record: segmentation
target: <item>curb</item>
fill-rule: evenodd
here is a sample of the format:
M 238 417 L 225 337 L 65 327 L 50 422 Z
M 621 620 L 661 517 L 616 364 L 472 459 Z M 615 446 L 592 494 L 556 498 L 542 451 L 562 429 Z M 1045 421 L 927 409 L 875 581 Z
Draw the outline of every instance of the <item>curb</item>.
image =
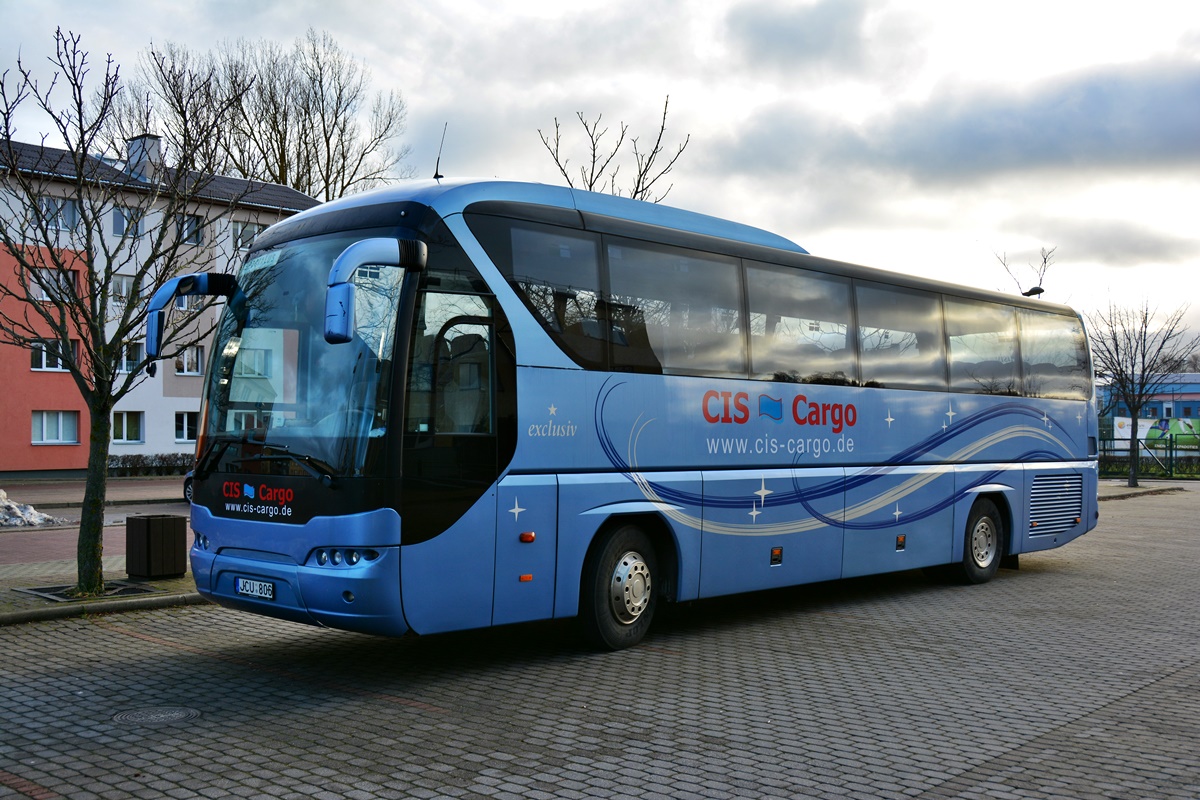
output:
M 180 606 L 206 604 L 210 602 L 204 598 L 197 592 L 186 592 L 144 597 L 122 598 L 107 600 L 82 601 L 0 614 L 0 627 L 29 623 L 69 618 L 92 614 L 103 614 L 139 610 L 149 610 Z
M 183 499 L 182 494 L 168 498 L 152 498 L 107 500 L 104 504 L 105 509 L 116 506 L 135 505 L 160 504 L 183 503 L 187 501 Z M 81 501 L 77 502 L 65 502 L 43 507 L 64 508 L 82 508 L 84 502 Z

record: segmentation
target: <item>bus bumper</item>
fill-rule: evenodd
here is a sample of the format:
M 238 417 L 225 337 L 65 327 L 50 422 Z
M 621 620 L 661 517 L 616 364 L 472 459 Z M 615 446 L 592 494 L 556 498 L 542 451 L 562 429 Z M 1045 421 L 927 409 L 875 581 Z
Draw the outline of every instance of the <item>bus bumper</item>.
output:
M 208 525 L 212 518 L 193 506 L 193 528 L 195 538 L 189 555 L 199 594 L 219 605 L 285 620 L 371 634 L 397 636 L 408 632 L 399 587 L 400 565 L 398 519 L 389 511 L 395 522 L 395 536 L 380 535 L 380 519 L 362 520 L 341 517 L 337 536 L 328 528 L 315 537 L 295 526 L 222 520 L 220 525 Z M 324 547 L 310 547 L 313 542 L 338 542 Z M 243 544 L 251 542 L 264 549 L 247 549 Z M 253 535 L 247 536 L 249 526 L 254 526 Z
M 372 562 L 334 568 L 278 563 L 239 556 L 202 553 L 195 545 L 192 550 L 192 568 L 200 595 L 220 605 L 286 620 L 372 634 L 397 636 L 407 633 L 399 591 L 399 547 L 383 548 Z

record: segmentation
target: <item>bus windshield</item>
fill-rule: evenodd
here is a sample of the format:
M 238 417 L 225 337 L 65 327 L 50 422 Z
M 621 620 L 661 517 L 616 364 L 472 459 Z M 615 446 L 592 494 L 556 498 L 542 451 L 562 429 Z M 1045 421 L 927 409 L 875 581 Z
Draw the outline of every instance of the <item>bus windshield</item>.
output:
M 197 471 L 292 476 L 310 475 L 323 480 L 367 475 L 379 471 L 389 418 L 388 402 L 403 269 L 384 266 L 361 266 L 352 280 L 356 286 L 354 340 L 345 344 L 328 344 L 324 337 L 324 298 L 331 263 L 344 249 L 372 232 L 355 231 L 299 240 L 254 255 L 242 267 L 237 280 L 248 301 L 240 313 L 227 306 L 218 326 L 205 388 L 207 416 L 198 449 Z

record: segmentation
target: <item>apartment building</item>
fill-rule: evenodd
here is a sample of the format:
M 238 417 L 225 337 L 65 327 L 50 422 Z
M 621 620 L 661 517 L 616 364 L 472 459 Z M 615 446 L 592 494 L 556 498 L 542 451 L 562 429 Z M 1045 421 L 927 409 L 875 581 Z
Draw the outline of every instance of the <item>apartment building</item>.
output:
M 67 151 L 12 142 L 12 159 L 0 158 L 0 214 L 7 214 L 10 225 L 20 204 L 14 201 L 13 170 L 37 176 L 43 220 L 51 220 L 59 257 L 79 267 L 59 276 L 84 288 L 89 267 L 80 233 L 82 213 L 95 215 L 90 228 L 101 226 L 112 240 L 131 236 L 132 247 L 148 246 L 163 218 L 156 210 L 155 187 L 163 171 L 159 138 L 143 136 L 130 140 L 123 160 L 95 159 L 85 165 L 89 182 L 105 187 L 106 202 L 94 205 L 80 199 L 78 167 Z M 88 409 L 70 373 L 62 367 L 64 346 L 47 333 L 47 341 L 30 349 L 0 343 L 0 475 L 46 476 L 86 470 L 90 432 Z M 188 248 L 188 258 L 205 271 L 233 268 L 244 256 L 256 236 L 270 224 L 318 204 L 315 199 L 284 186 L 234 178 L 205 176 L 202 190 L 190 198 L 185 214 L 167 215 L 178 229 L 170 232 Z M 139 375 L 140 383 L 119 401 L 113 413 L 110 463 L 120 463 L 122 457 L 193 453 L 199 424 L 199 403 L 209 351 L 205 340 L 161 364 L 155 376 Z M 134 276 L 140 259 L 134 257 L 113 265 L 109 288 L 114 318 L 130 294 L 149 300 Z M 144 331 L 129 337 L 122 360 L 125 370 L 135 370 L 144 355 Z M 17 281 L 18 266 L 11 252 L 0 245 L 0 281 Z M 0 298 L 2 310 L 11 316 L 22 312 L 20 299 Z M 195 324 L 201 330 L 210 327 L 220 309 L 205 310 Z M 46 234 L 29 231 L 28 247 L 45 246 Z M 179 298 L 180 311 L 185 313 L 192 298 Z M 93 261 L 104 257 L 103 248 L 92 247 Z M 131 201 L 124 206 L 120 198 L 127 193 Z

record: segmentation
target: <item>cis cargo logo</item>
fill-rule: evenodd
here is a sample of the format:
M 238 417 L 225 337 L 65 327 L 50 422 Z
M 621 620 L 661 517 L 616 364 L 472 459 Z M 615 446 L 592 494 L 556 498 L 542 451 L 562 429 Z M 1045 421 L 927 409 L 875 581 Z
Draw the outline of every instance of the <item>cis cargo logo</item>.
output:
M 229 499 L 244 498 L 282 505 L 287 503 L 291 503 L 294 499 L 294 490 L 290 488 L 274 488 L 263 484 L 256 488 L 252 485 L 236 481 L 225 481 L 222 486 L 222 496 Z
M 853 404 L 811 402 L 804 394 L 798 394 L 790 401 L 761 393 L 757 398 L 757 417 L 766 417 L 779 424 L 785 420 L 785 410 L 793 423 L 801 426 L 828 427 L 832 433 L 839 434 L 846 427 L 853 427 L 857 420 L 857 410 Z M 746 424 L 753 414 L 750 393 L 710 390 L 704 393 L 702 400 L 702 415 L 709 424 Z

